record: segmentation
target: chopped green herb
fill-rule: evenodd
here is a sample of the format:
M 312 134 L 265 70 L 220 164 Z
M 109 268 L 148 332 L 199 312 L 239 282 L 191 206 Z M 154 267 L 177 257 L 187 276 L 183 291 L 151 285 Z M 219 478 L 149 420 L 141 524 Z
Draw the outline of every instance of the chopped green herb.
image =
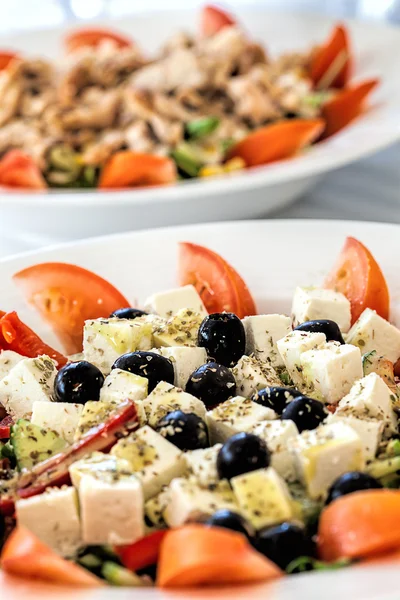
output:
M 290 562 L 285 571 L 289 574 L 299 573 L 313 570 L 324 571 L 334 570 L 346 567 L 351 564 L 351 559 L 341 559 L 333 563 L 328 563 L 315 559 L 311 557 L 303 556 L 304 557 L 299 557 Z
M 214 132 L 218 127 L 220 123 L 220 119 L 216 117 L 211 116 L 197 119 L 187 123 L 186 126 L 186 131 L 191 139 L 199 139 L 207 136 Z

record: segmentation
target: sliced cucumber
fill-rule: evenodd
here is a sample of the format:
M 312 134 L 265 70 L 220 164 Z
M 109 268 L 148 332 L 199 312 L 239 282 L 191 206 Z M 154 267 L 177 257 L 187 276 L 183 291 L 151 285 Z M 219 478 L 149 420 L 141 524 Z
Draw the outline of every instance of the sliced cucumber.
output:
M 105 561 L 102 566 L 101 573 L 105 580 L 112 585 L 123 587 L 148 587 L 150 584 L 135 573 L 111 561 Z
M 201 168 L 203 164 L 196 156 L 189 144 L 182 143 L 178 146 L 172 151 L 171 155 L 177 166 L 180 171 L 185 175 L 191 177 L 197 177 Z
M 186 131 L 191 139 L 200 139 L 209 135 L 215 131 L 218 127 L 220 123 L 220 119 L 211 115 L 210 117 L 199 118 L 187 123 L 186 126 Z
M 376 478 L 376 479 L 380 479 L 389 475 L 396 474 L 398 470 L 400 475 L 400 456 L 394 456 L 394 457 L 381 460 L 377 460 L 370 463 L 366 468 L 367 473 Z
M 33 424 L 28 421 L 23 419 L 19 419 L 16 424 L 12 426 L 11 430 L 10 441 L 14 451 L 18 470 L 29 469 L 48 458 L 64 450 L 68 443 L 54 431 L 45 429 Z

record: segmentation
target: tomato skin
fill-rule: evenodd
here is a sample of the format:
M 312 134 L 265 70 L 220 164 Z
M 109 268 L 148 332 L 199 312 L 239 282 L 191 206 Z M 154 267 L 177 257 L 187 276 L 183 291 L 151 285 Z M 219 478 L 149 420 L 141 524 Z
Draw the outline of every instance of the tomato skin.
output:
M 317 139 L 323 132 L 326 123 L 321 119 L 292 119 L 271 124 L 256 130 L 249 134 L 231 148 L 228 154 L 228 159 L 239 157 L 246 163 L 247 167 L 259 166 L 292 157 L 300 150 Z
M 0 51 L 0 71 L 6 69 L 11 65 L 13 61 L 19 58 L 19 56 L 16 52 L 8 51 Z
M 173 160 L 167 157 L 141 153 L 137 153 L 130 151 L 123 151 L 113 154 L 104 166 L 99 181 L 99 188 L 103 189 L 124 188 L 144 186 L 163 185 L 175 182 L 177 178 L 176 166 Z
M 106 584 L 98 578 L 81 567 L 60 557 L 37 538 L 27 529 L 18 525 L 11 534 L 5 544 L 1 556 L 1 566 L 4 572 L 18 576 L 37 579 L 64 585 L 72 585 L 84 587 L 102 587 Z
M 205 5 L 202 10 L 200 20 L 200 25 L 201 35 L 204 37 L 209 37 L 214 35 L 227 26 L 232 26 L 236 24 L 236 20 L 228 13 L 219 7 L 212 5 Z
M 356 320 L 367 307 L 375 311 L 384 319 L 389 319 L 389 308 L 390 304 L 388 287 L 381 269 L 371 253 L 361 242 L 354 238 L 348 237 L 335 265 L 325 282 L 324 288 L 333 289 L 342 293 L 347 297 L 351 304 L 352 325 Z
M 205 247 L 187 242 L 181 242 L 179 249 L 179 281 L 180 285 L 192 284 L 198 291 L 209 313 L 220 312 L 232 312 L 241 318 L 250 314 L 256 314 L 256 308 L 248 288 L 238 273 L 221 256 Z
M 81 351 L 82 347 L 83 329 L 85 320 L 89 319 L 106 318 L 115 310 L 122 307 L 130 306 L 129 302 L 117 289 L 104 279 L 92 272 L 78 266 L 65 263 L 42 263 L 27 268 L 15 274 L 13 278 L 17 285 L 21 288 L 28 303 L 35 307 L 44 320 L 49 323 L 63 344 L 67 353 L 72 354 Z
M 321 82 L 335 61 L 341 59 L 340 55 L 344 55 L 345 61 L 339 72 L 329 83 L 326 87 L 330 87 L 343 88 L 349 82 L 351 75 L 353 63 L 348 30 L 345 25 L 339 24 L 334 29 L 330 37 L 325 44 L 318 49 L 313 57 L 310 72 L 310 76 L 316 86 Z
M 15 149 L 7 152 L 0 161 L 0 186 L 38 190 L 46 189 L 47 185 L 40 170 L 32 158 L 21 151 Z
M 135 571 L 154 565 L 157 563 L 162 542 L 168 531 L 168 529 L 156 531 L 133 543 L 128 545 L 115 547 L 115 550 L 125 567 L 130 570 Z
M 73 31 L 66 35 L 64 41 L 67 51 L 72 52 L 84 47 L 90 47 L 94 48 L 104 41 L 109 40 L 115 43 L 120 48 L 132 47 L 133 43 L 129 38 L 121 34 L 108 29 L 98 28 L 91 28 L 81 28 Z
M 340 558 L 361 558 L 389 551 L 400 547 L 400 491 L 387 489 L 370 489 L 349 494 L 337 499 L 324 508 L 321 514 L 318 532 L 318 551 L 321 558 L 327 561 L 334 561 Z
M 0 326 L 1 348 L 7 350 L 11 350 L 29 358 L 34 358 L 45 354 L 57 362 L 57 366 L 60 368 L 66 364 L 68 359 L 63 355 L 49 346 L 32 330 L 20 320 L 15 311 L 3 315 L 0 319 Z

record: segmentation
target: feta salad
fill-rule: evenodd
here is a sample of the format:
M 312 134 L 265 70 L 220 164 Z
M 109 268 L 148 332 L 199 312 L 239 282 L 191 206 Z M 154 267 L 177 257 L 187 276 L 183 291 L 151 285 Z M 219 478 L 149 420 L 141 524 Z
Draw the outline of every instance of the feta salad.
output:
M 0 52 L 0 186 L 42 190 L 49 188 L 92 188 L 111 189 L 173 184 L 179 180 L 227 175 L 252 167 L 290 158 L 343 129 L 362 113 L 369 95 L 380 82 L 377 78 L 353 82 L 354 61 L 349 32 L 344 24 L 336 25 L 327 39 L 318 45 L 274 56 L 266 49 L 274 40 L 254 40 L 234 16 L 213 5 L 202 8 L 198 33 L 174 32 L 155 56 L 148 56 L 136 42 L 125 35 L 108 29 L 85 28 L 67 33 L 62 40 L 66 56 L 60 60 L 39 58 L 6 51 Z
M 250 291 L 237 271 L 213 250 L 188 242 L 179 244 L 179 288 L 154 293 L 137 309 L 107 281 L 80 267 L 63 263 L 44 263 L 19 271 L 14 277 L 27 299 L 54 328 L 68 356 L 50 347 L 13 312 L 0 314 L 0 463 L 1 567 L 6 574 L 77 586 L 115 586 L 176 588 L 267 581 L 304 570 L 333 569 L 400 550 L 400 483 L 399 388 L 400 330 L 389 322 L 389 293 L 382 271 L 367 248 L 354 238 L 348 238 L 333 270 L 321 286 L 294 289 L 291 314 L 258 314 Z

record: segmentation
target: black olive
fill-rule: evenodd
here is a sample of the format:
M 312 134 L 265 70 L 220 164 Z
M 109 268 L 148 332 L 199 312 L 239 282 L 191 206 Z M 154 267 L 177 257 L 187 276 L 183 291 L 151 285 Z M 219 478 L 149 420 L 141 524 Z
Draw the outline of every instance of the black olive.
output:
M 312 542 L 307 536 L 305 530 L 296 524 L 286 522 L 276 526 L 263 528 L 258 534 L 255 544 L 256 548 L 259 552 L 278 565 L 283 570 L 295 559 L 302 556 L 311 556 L 314 550 Z
M 221 448 L 217 456 L 217 468 L 218 474 L 221 479 L 229 479 L 242 474 L 259 469 L 269 467 L 271 456 L 266 444 L 262 439 L 255 435 L 242 432 L 235 435 L 228 439 Z
M 68 364 L 61 369 L 56 376 L 54 388 L 54 394 L 57 401 L 84 404 L 88 401 L 99 400 L 100 390 L 104 382 L 104 376 L 98 368 L 89 362 L 82 360 L 83 361 L 73 362 Z
M 308 332 L 320 332 L 325 334 L 327 341 L 336 341 L 341 344 L 345 344 L 344 340 L 339 327 L 337 323 L 331 320 L 325 319 L 315 320 L 305 322 L 295 327 L 295 330 L 303 331 Z
M 245 353 L 245 330 L 242 322 L 234 313 L 214 313 L 207 316 L 203 321 L 200 326 L 198 334 L 198 345 L 205 348 L 210 359 L 222 365 L 229 367 L 233 367 Z
M 209 447 L 208 433 L 206 423 L 197 415 L 193 413 L 186 413 L 180 410 L 176 410 L 164 416 L 156 425 L 155 430 L 166 439 L 182 450 L 184 451 L 200 449 Z
M 267 387 L 255 393 L 252 398 L 253 401 L 265 407 L 273 410 L 280 415 L 290 401 L 297 397 L 302 396 L 302 393 L 294 388 L 284 387 Z
M 130 307 L 125 307 L 127 308 L 121 308 L 116 310 L 112 313 L 110 314 L 110 318 L 131 319 L 133 319 L 149 314 L 139 309 Z
M 122 355 L 113 364 L 112 369 L 118 368 L 148 379 L 148 391 L 149 393 L 162 381 L 172 384 L 174 383 L 174 370 L 173 363 L 167 358 L 153 352 L 137 351 Z
M 253 540 L 255 536 L 255 531 L 253 527 L 244 517 L 237 513 L 227 509 L 221 509 L 216 512 L 204 522 L 208 525 L 230 529 L 241 533 L 251 540 Z
M 282 413 L 282 420 L 293 420 L 299 431 L 310 430 L 317 428 L 328 415 L 328 414 L 321 402 L 305 396 L 298 396 L 288 404 Z
M 226 367 L 213 362 L 209 362 L 201 366 L 190 376 L 186 385 L 186 391 L 196 397 L 203 401 L 207 408 L 211 408 L 225 401 L 236 394 L 236 384 L 235 379 L 231 371 Z
M 352 472 L 347 472 L 336 479 L 329 490 L 326 505 L 344 495 L 350 494 L 354 492 L 371 489 L 379 489 L 383 487 L 378 480 L 366 473 L 354 471 Z

